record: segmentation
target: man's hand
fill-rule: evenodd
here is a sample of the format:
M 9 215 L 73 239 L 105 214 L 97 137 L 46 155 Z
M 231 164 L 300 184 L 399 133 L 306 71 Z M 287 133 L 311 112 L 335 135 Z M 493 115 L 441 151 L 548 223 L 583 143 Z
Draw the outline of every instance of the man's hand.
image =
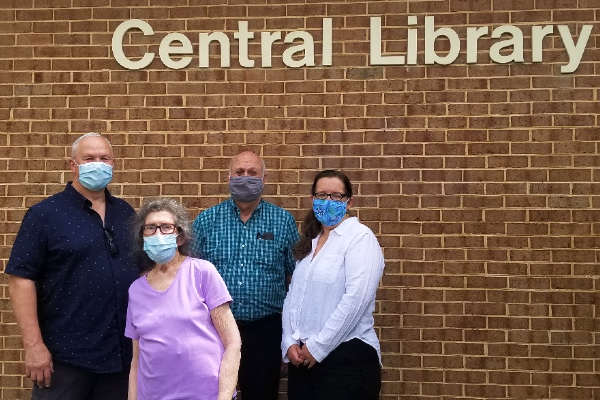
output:
M 32 379 L 33 383 L 39 387 L 49 387 L 51 382 L 51 375 L 53 372 L 53 367 L 51 355 L 46 346 L 42 343 L 25 349 L 25 360 L 26 376 Z
M 22 335 L 22 340 L 25 350 L 25 358 L 26 376 L 32 379 L 33 383 L 38 385 L 38 387 L 49 387 L 53 368 L 51 355 L 44 343 L 42 338 L 37 315 L 37 298 L 36 285 L 34 281 L 14 275 L 9 275 L 8 289 L 11 302 L 16 320 Z
M 305 359 L 302 355 L 302 351 L 299 346 L 298 344 L 294 344 L 289 347 L 287 352 L 287 356 L 292 364 L 296 366 L 300 366 L 304 363 Z

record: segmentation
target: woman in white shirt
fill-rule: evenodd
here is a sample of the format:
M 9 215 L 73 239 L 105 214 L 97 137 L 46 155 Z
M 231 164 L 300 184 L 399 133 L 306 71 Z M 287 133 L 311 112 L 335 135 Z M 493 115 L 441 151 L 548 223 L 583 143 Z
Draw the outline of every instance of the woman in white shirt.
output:
M 298 261 L 284 305 L 282 351 L 284 360 L 290 362 L 288 381 L 288 400 L 378 400 L 381 384 L 381 359 L 379 342 L 373 327 L 374 321 L 372 316 L 375 306 L 375 295 L 384 267 L 383 255 L 377 240 L 371 230 L 347 213 L 354 203 L 351 183 L 346 175 L 338 171 L 326 170 L 316 176 L 311 190 L 313 206 L 302 224 L 302 238 L 294 248 L 294 256 Z

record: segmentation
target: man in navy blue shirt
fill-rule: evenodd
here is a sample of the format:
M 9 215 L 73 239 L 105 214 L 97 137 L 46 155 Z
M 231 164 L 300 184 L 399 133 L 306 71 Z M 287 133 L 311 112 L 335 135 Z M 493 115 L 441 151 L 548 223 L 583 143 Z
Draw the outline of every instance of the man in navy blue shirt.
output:
M 70 168 L 75 179 L 67 184 L 65 190 L 50 197 L 33 206 L 27 211 L 13 246 L 6 270 L 9 276 L 9 293 L 17 323 L 21 331 L 25 355 L 26 376 L 34 382 L 32 400 L 112 400 L 127 399 L 129 365 L 132 357 L 131 342 L 124 335 L 128 287 L 140 275 L 129 258 L 127 222 L 135 212 L 125 201 L 113 197 L 106 188 L 112 177 L 114 157 L 110 143 L 98 133 L 88 133 L 73 142 Z

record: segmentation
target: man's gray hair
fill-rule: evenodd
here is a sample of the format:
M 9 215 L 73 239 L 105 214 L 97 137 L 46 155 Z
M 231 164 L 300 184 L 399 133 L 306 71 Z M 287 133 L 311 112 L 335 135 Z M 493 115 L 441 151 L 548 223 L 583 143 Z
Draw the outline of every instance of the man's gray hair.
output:
M 109 141 L 105 137 L 100 134 L 96 132 L 90 132 L 81 136 L 74 141 L 72 145 L 71 152 L 71 156 L 73 159 L 77 151 L 79 145 L 81 141 L 89 137 L 99 137 L 105 140 L 108 144 L 112 153 L 113 149 L 112 146 Z

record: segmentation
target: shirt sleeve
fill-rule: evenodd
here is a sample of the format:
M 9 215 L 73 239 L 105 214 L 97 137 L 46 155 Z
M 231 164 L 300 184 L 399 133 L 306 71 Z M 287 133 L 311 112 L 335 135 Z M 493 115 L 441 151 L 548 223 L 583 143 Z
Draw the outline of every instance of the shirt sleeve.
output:
M 281 346 L 282 358 L 285 363 L 290 361 L 287 355 L 287 349 L 294 344 L 299 344 L 299 341 L 292 338 L 292 331 L 289 308 L 290 300 L 291 302 L 290 295 L 291 297 L 293 283 L 291 283 L 286 297 L 284 302 L 282 314 L 282 327 L 283 329 Z
M 126 321 L 125 329 L 124 334 L 125 336 L 134 340 L 139 340 L 139 335 L 138 335 L 134 325 L 133 324 L 133 320 L 132 316 L 133 312 L 131 305 L 131 302 L 129 302 L 127 310 Z
M 213 264 L 205 260 L 197 260 L 202 263 L 203 263 L 202 268 L 196 270 L 196 286 L 197 290 L 202 292 L 209 310 L 211 310 L 227 302 L 232 302 L 232 299 L 222 278 Z
M 46 259 L 46 241 L 45 226 L 38 214 L 30 208 L 26 213 L 16 237 L 5 271 L 7 274 L 11 274 L 35 281 L 41 272 Z
M 292 275 L 294 271 L 296 263 L 293 257 L 292 252 L 294 245 L 298 242 L 300 238 L 299 234 L 298 229 L 294 220 L 291 214 L 287 224 L 287 230 L 286 234 L 287 240 L 284 257 L 285 267 L 285 275 Z
M 204 241 L 204 237 L 202 234 L 203 231 L 202 226 L 202 213 L 197 216 L 192 225 L 193 241 L 192 250 L 192 254 L 194 257 L 203 258 L 202 251 Z
M 365 232 L 350 244 L 344 258 L 345 292 L 337 307 L 328 319 L 320 332 L 306 341 L 309 350 L 316 360 L 320 362 L 345 339 L 358 323 L 368 308 L 374 304 L 376 292 L 383 270 L 384 263 L 381 249 L 374 235 L 370 232 Z

